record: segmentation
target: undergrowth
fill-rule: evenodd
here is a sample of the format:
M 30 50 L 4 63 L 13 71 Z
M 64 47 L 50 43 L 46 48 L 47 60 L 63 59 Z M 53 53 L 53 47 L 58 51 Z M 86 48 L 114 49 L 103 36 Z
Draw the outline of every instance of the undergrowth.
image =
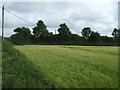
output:
M 44 75 L 42 75 L 41 71 L 40 73 L 40 68 L 36 67 L 33 63 L 28 60 L 27 59 L 24 54 L 19 52 L 19 51 L 14 48 L 13 47 L 11 43 L 5 40 L 3 42 L 2 54 L 3 53 L 2 59 L 3 57 L 2 66 L 2 88 L 52 88 L 52 86 L 47 79 L 45 79 Z

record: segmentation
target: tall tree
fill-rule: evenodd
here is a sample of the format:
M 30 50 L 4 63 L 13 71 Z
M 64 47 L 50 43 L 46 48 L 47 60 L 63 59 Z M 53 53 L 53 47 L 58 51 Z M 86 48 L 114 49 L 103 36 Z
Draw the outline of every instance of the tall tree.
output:
M 118 29 L 116 28 L 115 27 L 112 33 L 112 36 L 115 38 L 117 38 Z
M 44 39 L 45 37 L 49 36 L 49 31 L 48 33 L 47 27 L 42 20 L 40 20 L 37 22 L 37 26 L 33 28 L 33 30 L 34 38 L 39 39 L 41 39 L 39 41 Z
M 113 33 L 112 31 L 112 35 L 114 38 L 114 42 L 116 42 L 119 46 L 120 44 L 120 29 L 114 28 Z
M 32 38 L 31 32 L 29 28 L 23 27 L 20 28 L 19 26 L 18 28 L 14 29 L 14 32 L 16 32 L 16 34 L 13 34 L 11 37 L 12 41 L 17 44 L 25 44 L 29 42 L 31 42 L 31 38 Z
M 97 32 L 92 31 L 89 37 L 89 41 L 95 44 L 99 42 L 100 42 L 100 34 Z
M 84 37 L 84 39 L 88 40 L 89 37 L 91 33 L 91 28 L 89 27 L 85 27 L 84 29 L 83 27 L 81 34 L 82 32 L 82 36 Z
M 59 38 L 63 41 L 70 41 L 71 37 L 71 32 L 67 25 L 64 23 L 62 25 L 61 23 L 59 27 L 60 27 L 58 30 L 59 33 L 58 34 Z
M 112 37 L 104 36 L 99 37 L 101 38 L 102 43 L 100 44 L 105 45 L 113 45 L 113 38 Z

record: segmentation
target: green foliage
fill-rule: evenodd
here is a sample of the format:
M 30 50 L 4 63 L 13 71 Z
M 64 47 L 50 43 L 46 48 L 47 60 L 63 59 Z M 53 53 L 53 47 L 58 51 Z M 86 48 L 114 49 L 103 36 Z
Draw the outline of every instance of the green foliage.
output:
M 26 58 L 24 54 L 20 53 L 18 50 L 14 49 L 11 43 L 5 40 L 3 42 L 2 55 L 3 53 L 2 68 L 2 87 L 5 88 L 45 88 L 49 87 L 50 88 L 52 87 L 41 72 L 39 68 L 36 66 L 30 61 Z
M 76 34 L 71 34 L 71 40 L 74 41 L 80 41 L 78 42 L 82 41 L 83 38 Z
M 84 37 L 87 41 L 91 33 L 91 28 L 90 27 L 86 27 L 82 29 L 82 33 L 81 31 L 83 37 Z
M 65 23 L 61 24 L 60 23 L 60 28 L 58 30 L 59 34 L 62 35 L 70 35 L 71 33 L 69 29 Z
M 17 28 L 13 31 L 17 33 L 15 35 L 14 33 L 11 37 L 13 43 L 18 44 L 27 44 L 31 42 L 32 35 L 31 34 L 31 30 L 30 32 L 29 28 L 23 27 L 20 28 L 20 27 Z
M 58 29 L 58 34 L 53 34 L 53 33 L 48 31 L 47 28 L 47 27 L 43 21 L 41 20 L 39 20 L 36 25 L 33 29 L 33 35 L 32 35 L 30 30 L 29 29 L 29 28 L 22 27 L 22 28 L 19 27 L 14 30 L 15 33 L 16 31 L 16 34 L 14 34 L 10 37 L 12 38 L 6 38 L 10 40 L 15 44 L 44 44 L 51 45 L 55 44 L 60 45 L 87 45 L 85 46 L 92 45 L 96 46 L 98 45 L 105 46 L 103 45 L 110 46 L 114 46 L 112 45 L 116 46 L 120 45 L 120 29 L 115 28 L 112 33 L 113 37 L 103 36 L 100 35 L 100 33 L 92 31 L 90 27 L 85 27 L 83 28 L 81 34 L 82 32 L 82 36 L 80 36 L 76 34 L 71 33 L 70 29 L 69 28 L 66 24 L 67 23 L 60 24 L 59 28 Z
M 33 28 L 33 31 L 34 37 L 38 42 L 47 40 L 47 39 L 52 35 L 48 32 L 47 27 L 42 20 L 39 20 L 36 27 Z
M 60 23 L 60 28 L 58 30 L 59 34 L 58 35 L 60 40 L 65 41 L 70 41 L 71 39 L 71 32 L 68 27 L 65 23 L 61 24 Z
M 93 43 L 97 43 L 101 41 L 100 38 L 100 34 L 97 32 L 92 31 L 88 39 L 89 41 Z
M 118 43 L 116 44 L 120 45 L 120 29 L 114 28 L 114 29 L 112 33 L 112 34 L 114 38 L 114 43 Z
M 112 33 L 112 34 L 115 38 L 118 37 L 118 32 L 117 28 L 114 28 L 113 32 Z
M 35 38 L 37 38 L 41 36 L 46 36 L 48 33 L 47 27 L 46 26 L 42 20 L 39 20 L 36 27 L 33 28 L 33 33 Z
M 100 36 L 101 40 L 101 44 L 104 46 L 109 45 L 114 45 L 113 40 L 113 38 L 112 37 L 104 36 Z
M 51 81 L 52 85 L 57 88 L 118 88 L 118 47 L 110 47 L 92 46 L 56 46 L 34 45 L 25 45 L 23 46 L 15 46 L 15 48 L 16 48 L 25 54 L 27 58 L 31 61 L 37 66 L 41 68 L 42 73 L 44 73 L 44 74 L 47 79 L 47 80 Z

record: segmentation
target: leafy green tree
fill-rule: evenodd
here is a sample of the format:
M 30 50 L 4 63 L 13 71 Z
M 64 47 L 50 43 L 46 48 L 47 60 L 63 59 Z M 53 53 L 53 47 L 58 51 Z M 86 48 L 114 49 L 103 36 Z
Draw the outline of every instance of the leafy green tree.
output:
M 99 37 L 101 38 L 101 45 L 113 45 L 113 38 L 112 37 L 104 36 Z
M 71 39 L 71 32 L 67 25 L 64 23 L 62 25 L 61 23 L 59 27 L 60 27 L 58 30 L 59 34 L 58 35 L 60 40 L 65 41 L 70 41 Z
M 99 42 L 100 42 L 100 34 L 97 32 L 92 31 L 90 35 L 88 40 L 93 43 L 95 44 Z
M 74 41 L 80 41 L 80 39 L 81 39 L 79 35 L 75 34 L 71 34 L 71 38 L 72 36 L 71 40 Z
M 91 33 L 91 28 L 89 27 L 85 27 L 84 29 L 83 27 L 81 34 L 82 32 L 82 36 L 84 37 L 84 39 L 88 40 L 89 37 Z
M 47 27 L 42 20 L 39 20 L 36 27 L 33 28 L 33 34 L 35 35 L 33 35 L 35 39 L 39 40 L 37 41 L 42 41 L 46 39 L 46 37 L 50 36 L 49 35 L 49 31 L 48 33 Z
M 120 29 L 118 29 L 118 37 L 117 42 L 118 40 L 118 44 L 120 47 Z
M 17 28 L 13 31 L 17 34 L 13 34 L 11 37 L 12 41 L 16 44 L 26 44 L 31 42 L 31 38 L 32 38 L 31 32 L 29 28 L 23 27 L 20 28 L 20 27 Z
M 114 38 L 114 42 L 118 44 L 119 46 L 120 44 L 120 29 L 114 28 L 113 33 L 112 31 L 112 35 Z
M 112 33 L 112 36 L 115 38 L 117 38 L 118 29 L 116 28 L 115 27 Z

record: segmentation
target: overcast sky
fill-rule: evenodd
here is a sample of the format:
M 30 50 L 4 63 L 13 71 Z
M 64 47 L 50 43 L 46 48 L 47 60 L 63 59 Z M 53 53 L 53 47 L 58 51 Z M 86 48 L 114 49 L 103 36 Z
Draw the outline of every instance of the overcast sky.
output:
M 60 24 L 62 23 L 66 23 L 70 29 L 72 33 L 78 34 L 81 35 L 81 30 L 85 27 L 91 27 L 92 30 L 95 31 L 99 32 L 102 35 L 106 35 L 110 36 L 112 32 L 115 27 L 118 27 L 118 7 L 117 2 L 107 1 L 96 2 L 98 1 L 96 0 L 97 1 L 86 2 L 82 1 L 84 2 L 9 2 L 3 3 L 5 6 L 5 8 L 13 13 L 26 20 L 28 23 L 18 18 L 6 11 L 5 12 L 5 36 L 10 36 L 13 34 L 13 30 L 17 27 L 20 27 L 25 26 L 31 29 L 32 32 L 32 28 L 35 27 L 38 20 L 43 20 L 47 27 L 49 31 L 54 33 L 59 27 Z M 2 3 L 1 5 L 0 7 L 2 7 Z M 1 16 L 0 19 L 1 20 Z M 1 22 L 0 23 L 1 25 Z

